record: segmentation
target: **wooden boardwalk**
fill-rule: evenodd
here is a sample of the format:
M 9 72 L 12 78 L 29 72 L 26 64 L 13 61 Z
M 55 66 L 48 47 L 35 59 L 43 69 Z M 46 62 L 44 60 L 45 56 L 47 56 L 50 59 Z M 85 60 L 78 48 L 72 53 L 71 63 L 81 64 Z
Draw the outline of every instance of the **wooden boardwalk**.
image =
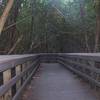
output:
M 100 100 L 99 96 L 91 89 L 90 88 L 88 84 L 83 81 L 75 75 L 71 73 L 71 72 L 67 70 L 62 66 L 58 64 L 54 63 L 56 64 L 41 64 L 41 65 L 37 72 L 35 76 L 33 76 L 32 80 L 29 86 L 28 85 L 25 91 L 22 95 L 22 96 L 21 100 Z

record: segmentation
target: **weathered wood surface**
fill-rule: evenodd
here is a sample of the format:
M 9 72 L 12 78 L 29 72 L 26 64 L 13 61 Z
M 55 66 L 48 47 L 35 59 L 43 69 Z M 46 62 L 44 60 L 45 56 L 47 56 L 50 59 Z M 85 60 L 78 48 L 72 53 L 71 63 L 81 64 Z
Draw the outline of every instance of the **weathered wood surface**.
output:
M 73 74 L 65 68 L 64 67 L 60 65 L 55 63 L 56 64 L 42 64 L 39 69 L 35 76 L 34 76 L 32 81 L 31 82 L 31 83 L 23 93 L 21 100 L 100 100 L 99 96 L 91 90 L 89 85 L 83 81 L 74 74 Z
M 39 66 L 39 62 L 38 55 L 12 55 L 10 56 L 0 56 L 0 100 L 18 100 L 19 96 L 20 95 L 22 90 L 23 90 L 25 86 L 31 78 L 34 73 L 38 67 Z
M 41 62 L 47 62 L 52 63 L 57 62 L 63 65 L 67 68 L 69 69 L 78 75 L 82 77 L 84 77 L 85 80 L 89 80 L 88 81 L 95 89 L 100 88 L 100 53 L 65 53 L 39 53 L 41 54 L 36 54 L 18 55 L 8 55 L 0 56 L 0 97 L 1 95 L 0 100 L 5 100 L 7 97 L 7 100 L 11 99 L 12 100 L 18 100 L 18 98 L 21 93 L 21 92 L 24 88 L 27 83 L 31 78 L 35 71 L 38 67 Z

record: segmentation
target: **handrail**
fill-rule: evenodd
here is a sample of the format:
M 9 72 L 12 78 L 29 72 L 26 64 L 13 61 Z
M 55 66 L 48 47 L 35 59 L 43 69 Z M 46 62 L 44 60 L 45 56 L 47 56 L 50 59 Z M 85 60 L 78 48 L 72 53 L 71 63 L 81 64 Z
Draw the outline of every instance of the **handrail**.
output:
M 96 87 L 100 87 L 100 53 L 65 53 L 41 53 L 39 54 L 20 55 L 12 55 L 0 56 L 0 100 L 18 100 L 18 99 L 20 96 L 21 92 L 25 87 L 25 86 L 31 78 L 34 73 L 38 67 L 39 67 L 40 63 L 45 62 L 56 62 L 64 65 L 64 66 L 72 71 L 78 75 L 83 77 L 84 79 L 89 81 L 89 83 L 90 83 Z
M 85 80 L 89 81 L 89 83 L 95 87 L 100 87 L 100 53 L 67 53 L 65 54 L 59 54 L 59 58 L 58 61 L 61 65 L 62 64 L 72 71 L 80 76 L 82 76 Z
M 3 58 L 1 59 L 0 60 L 0 100 L 18 100 L 18 98 L 22 90 L 23 88 L 24 90 L 24 88 L 27 83 L 31 78 L 34 73 L 39 66 L 40 62 L 39 57 L 39 55 L 35 55 L 35 54 L 33 55 L 19 55 L 5 56 L 1 56 L 0 58 Z

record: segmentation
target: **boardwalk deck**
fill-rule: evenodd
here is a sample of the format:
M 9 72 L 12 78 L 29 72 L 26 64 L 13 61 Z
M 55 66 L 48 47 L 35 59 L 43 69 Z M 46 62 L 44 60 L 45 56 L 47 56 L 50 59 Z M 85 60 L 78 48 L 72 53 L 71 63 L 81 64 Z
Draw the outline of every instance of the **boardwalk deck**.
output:
M 75 75 L 71 73 L 71 72 L 67 70 L 62 66 L 58 64 L 54 63 L 56 64 L 41 64 L 41 66 L 34 77 L 33 78 L 30 85 L 27 88 L 23 94 L 21 100 L 100 100 L 100 98 L 90 89 L 89 85 L 81 80 Z

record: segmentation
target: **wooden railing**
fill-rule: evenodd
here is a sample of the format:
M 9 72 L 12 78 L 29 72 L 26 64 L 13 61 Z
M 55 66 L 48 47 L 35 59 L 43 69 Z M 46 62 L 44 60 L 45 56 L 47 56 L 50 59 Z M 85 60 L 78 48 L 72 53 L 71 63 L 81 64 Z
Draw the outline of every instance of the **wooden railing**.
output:
M 82 77 L 89 82 L 92 87 L 96 87 L 94 88 L 97 89 L 100 87 L 100 53 L 71 53 L 67 54 L 59 54 L 59 58 L 58 61 L 59 63 L 64 65 L 64 66 L 72 71 Z
M 0 56 L 0 100 L 19 100 L 19 96 L 20 97 L 22 91 L 26 85 L 31 79 L 36 70 L 42 62 L 47 62 L 51 63 L 56 62 L 64 65 L 64 66 L 72 71 L 78 75 L 79 75 L 84 78 L 84 79 L 90 81 L 88 82 L 92 84 L 92 86 L 99 87 L 100 87 L 100 54 L 95 54 L 87 53 L 89 54 L 83 53 L 46 53 L 48 54 L 44 53 L 46 54 L 42 54 L 26 55 L 20 55 L 4 56 Z
M 18 55 L 15 55 L 11 56 L 1 56 L 0 59 L 0 100 L 19 100 L 18 98 L 25 86 L 31 78 L 34 73 L 38 67 L 40 63 L 39 56 L 37 55 L 24 55 L 22 56 Z

